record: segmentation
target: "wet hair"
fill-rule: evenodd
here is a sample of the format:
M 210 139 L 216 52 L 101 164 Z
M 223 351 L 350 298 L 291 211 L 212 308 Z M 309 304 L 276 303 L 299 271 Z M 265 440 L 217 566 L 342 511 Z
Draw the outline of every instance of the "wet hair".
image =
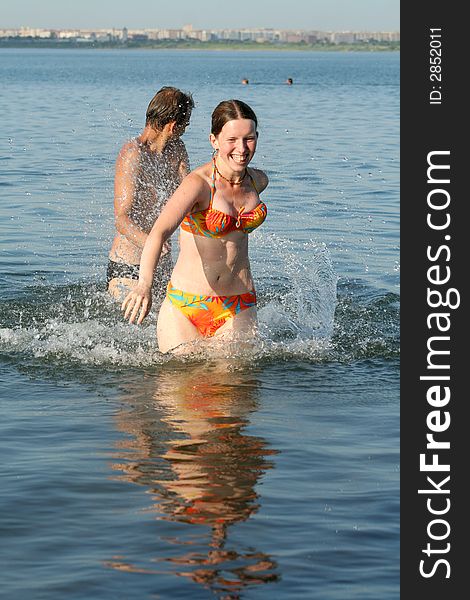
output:
M 150 125 L 156 129 L 160 130 L 167 124 L 174 121 L 179 128 L 189 123 L 191 112 L 194 107 L 194 102 L 191 93 L 185 93 L 175 87 L 163 86 L 155 95 L 149 103 L 146 113 L 146 125 Z
M 258 123 L 256 115 L 249 105 L 240 100 L 232 99 L 220 102 L 214 110 L 212 114 L 211 133 L 216 136 L 220 133 L 223 127 L 228 121 L 240 119 L 250 119 L 254 121 L 256 129 Z

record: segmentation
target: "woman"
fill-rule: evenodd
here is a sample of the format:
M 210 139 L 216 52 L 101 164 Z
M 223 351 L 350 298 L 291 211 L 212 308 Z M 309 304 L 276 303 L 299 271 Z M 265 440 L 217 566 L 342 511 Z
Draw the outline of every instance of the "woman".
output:
M 212 160 L 196 169 L 187 176 L 168 202 L 152 229 L 142 253 L 138 286 L 124 299 L 122 307 L 129 322 L 141 323 L 150 310 L 153 272 L 160 258 L 165 242 L 181 224 L 179 257 L 172 273 L 166 297 L 160 309 L 157 326 L 157 334 L 160 351 L 167 352 L 187 343 L 206 337 L 218 337 L 230 333 L 252 333 L 256 327 L 256 297 L 248 256 L 248 235 L 265 220 L 268 209 L 258 196 L 268 184 L 266 173 L 248 166 L 255 153 L 257 142 L 257 118 L 253 110 L 241 100 L 228 100 L 220 103 L 213 112 L 210 142 L 214 150 Z
M 180 138 L 189 122 L 194 103 L 190 94 L 186 94 L 173 87 L 162 87 L 150 102 L 147 109 L 145 127 L 141 134 L 123 145 L 116 161 L 114 203 L 116 234 L 110 251 L 107 273 L 108 292 L 119 300 L 136 286 L 139 275 L 139 264 L 143 247 L 154 223 L 166 202 L 189 171 L 189 161 L 184 143 Z M 172 267 L 170 244 L 166 242 L 162 250 L 162 257 L 155 276 L 154 293 L 163 297 Z

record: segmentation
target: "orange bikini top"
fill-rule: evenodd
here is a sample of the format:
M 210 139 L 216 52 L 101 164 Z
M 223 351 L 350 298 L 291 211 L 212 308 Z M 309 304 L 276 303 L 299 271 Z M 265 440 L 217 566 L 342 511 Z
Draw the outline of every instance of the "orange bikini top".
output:
M 267 207 L 262 201 L 251 211 L 244 213 L 244 206 L 239 210 L 237 218 L 216 209 L 212 208 L 213 199 L 215 194 L 215 179 L 216 167 L 215 160 L 212 175 L 211 193 L 209 207 L 203 210 L 188 214 L 183 220 L 181 224 L 182 229 L 196 235 L 214 238 L 222 237 L 231 232 L 239 230 L 244 233 L 250 233 L 264 222 L 267 215 Z M 248 173 L 255 191 L 258 192 L 252 176 Z

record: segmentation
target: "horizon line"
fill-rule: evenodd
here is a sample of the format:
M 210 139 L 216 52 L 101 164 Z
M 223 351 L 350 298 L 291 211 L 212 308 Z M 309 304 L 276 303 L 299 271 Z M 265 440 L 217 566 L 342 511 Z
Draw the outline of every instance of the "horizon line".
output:
M 115 29 L 120 30 L 126 29 L 130 31 L 134 30 L 147 31 L 172 30 L 179 31 L 215 31 L 234 30 L 239 31 L 243 30 L 247 31 L 260 30 L 274 31 L 321 32 L 346 32 L 350 33 L 357 32 L 399 32 L 401 29 L 390 29 L 376 28 L 370 29 L 366 28 L 360 29 L 327 29 L 313 28 L 305 29 L 293 27 L 286 28 L 280 27 L 266 27 L 262 26 L 258 27 L 207 27 L 187 29 L 190 25 L 185 25 L 178 27 L 162 26 L 164 27 L 129 27 L 126 25 L 121 26 L 79 27 L 73 26 L 59 27 L 23 25 L 19 26 L 5 26 L 1 25 L 0 30 L 17 29 L 22 29 L 51 30 L 55 31 L 68 30 L 84 30 L 86 31 Z

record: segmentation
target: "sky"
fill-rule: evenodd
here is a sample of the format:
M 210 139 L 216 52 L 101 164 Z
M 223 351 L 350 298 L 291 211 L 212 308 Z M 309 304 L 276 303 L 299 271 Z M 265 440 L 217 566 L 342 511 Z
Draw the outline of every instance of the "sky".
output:
M 342 31 L 346 30 L 389 31 L 400 31 L 400 0 L 236 0 L 231 2 L 224 0 L 53 0 L 0 0 L 0 29 L 21 27 L 66 29 L 71 28 L 145 28 L 149 29 L 178 28 L 191 23 L 194 29 L 251 28 L 262 27 L 267 28 Z

